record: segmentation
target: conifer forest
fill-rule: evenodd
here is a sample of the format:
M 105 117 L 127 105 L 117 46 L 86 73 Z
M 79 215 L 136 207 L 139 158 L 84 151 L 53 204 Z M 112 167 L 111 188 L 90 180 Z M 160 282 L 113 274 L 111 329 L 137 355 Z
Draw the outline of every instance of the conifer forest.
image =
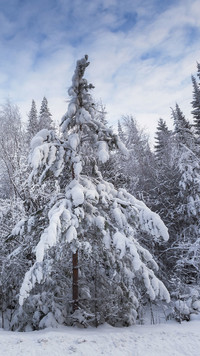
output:
M 154 148 L 150 143 L 148 135 L 140 126 L 133 114 L 122 116 L 116 129 L 109 126 L 109 118 L 102 103 L 95 100 L 92 91 L 94 87 L 87 79 L 88 55 L 78 60 L 71 81 L 67 82 L 69 100 L 59 126 L 55 124 L 47 98 L 43 98 L 40 108 L 33 98 L 25 125 L 22 121 L 19 108 L 8 99 L 0 108 L 0 327 L 14 331 L 29 331 L 57 325 L 95 327 L 105 323 L 115 326 L 125 326 L 144 323 L 144 315 L 149 312 L 153 319 L 153 308 L 157 307 L 166 319 L 173 319 L 179 322 L 189 320 L 191 314 L 200 313 L 200 64 L 197 62 L 197 73 L 191 76 L 191 88 L 193 99 L 191 103 L 191 120 L 186 118 L 178 103 L 170 110 L 174 129 L 169 129 L 163 118 L 159 119 L 155 135 Z

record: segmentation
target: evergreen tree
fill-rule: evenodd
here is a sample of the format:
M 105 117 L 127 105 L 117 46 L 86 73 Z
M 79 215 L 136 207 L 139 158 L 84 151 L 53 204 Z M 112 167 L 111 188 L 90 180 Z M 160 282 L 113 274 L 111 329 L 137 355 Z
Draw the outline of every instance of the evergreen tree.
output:
M 200 166 L 199 161 L 194 152 L 185 146 L 179 151 L 180 157 L 178 161 L 178 165 L 180 173 L 179 190 L 179 204 L 177 207 L 179 214 L 179 224 L 181 227 L 179 235 L 179 241 L 181 253 L 177 263 L 181 268 L 181 272 L 190 284 L 194 275 L 197 281 L 199 274 L 200 263 L 199 265 L 200 255 L 199 234 L 200 224 L 199 226 L 200 216 Z
M 193 141 L 193 134 L 191 128 L 192 127 L 188 120 L 185 117 L 180 109 L 180 108 L 177 103 L 176 106 L 175 111 L 173 108 L 172 111 L 172 115 L 174 122 L 174 134 L 175 132 L 177 142 L 181 145 L 186 145 L 189 147 L 191 144 L 192 139 Z
M 200 248 L 198 235 L 199 227 L 199 213 L 200 203 L 199 199 L 200 185 L 199 186 L 200 178 L 199 161 L 196 152 L 196 141 L 189 122 L 185 118 L 177 104 L 175 110 L 172 112 L 174 121 L 174 132 L 170 132 L 163 121 L 159 120 L 156 136 L 156 145 L 155 149 L 156 167 L 155 188 L 150 192 L 153 203 L 152 208 L 159 213 L 169 230 L 170 238 L 165 246 L 161 245 L 155 255 L 160 254 L 162 263 L 161 269 L 164 276 L 164 280 L 172 295 L 175 299 L 179 299 L 175 304 L 175 313 L 177 320 L 185 319 L 189 320 L 190 314 L 193 310 L 193 301 L 199 296 L 197 281 L 199 277 L 199 262 Z
M 38 130 L 46 129 L 50 130 L 54 129 L 53 121 L 51 117 L 52 117 L 52 115 L 49 110 L 48 106 L 48 102 L 45 96 L 42 101 L 39 115 Z
M 189 123 L 184 117 L 180 110 L 176 108 L 176 115 L 173 114 L 175 123 L 175 147 L 177 159 L 176 160 L 180 176 L 178 185 L 179 189 L 177 204 L 177 209 L 178 215 L 176 220 L 178 228 L 177 237 L 177 243 L 179 254 L 176 265 L 183 280 L 188 283 L 192 283 L 194 275 L 196 279 L 198 278 L 199 262 L 199 255 L 198 236 L 200 216 L 200 167 L 199 160 L 196 154 L 196 144 L 194 135 L 191 129 L 191 125 Z
M 200 63 L 197 62 L 197 75 L 200 81 Z M 199 84 L 200 84 L 200 83 L 199 82 Z
M 198 143 L 200 139 L 200 87 L 198 83 L 197 82 L 196 78 L 192 75 L 191 77 L 193 86 L 193 101 L 191 102 L 192 106 L 192 111 L 194 122 L 195 134 L 196 132 Z M 197 75 L 199 76 L 199 71 Z
M 31 140 L 35 135 L 38 131 L 39 127 L 38 128 L 38 123 L 37 110 L 36 105 L 34 100 L 32 100 L 32 104 L 31 109 L 28 115 L 27 135 L 27 141 L 29 146 Z
M 174 266 L 178 257 L 173 251 L 173 246 L 176 241 L 179 229 L 178 220 L 177 205 L 179 201 L 179 189 L 180 173 L 177 164 L 177 149 L 175 143 L 175 135 L 168 128 L 165 122 L 161 119 L 159 119 L 156 133 L 155 154 L 155 165 L 154 184 L 150 192 L 149 191 L 152 210 L 159 214 L 168 228 L 170 238 L 168 242 L 157 247 L 157 254 L 162 256 L 160 263 L 162 260 L 162 271 L 165 277 L 165 282 L 170 289 L 170 284 L 168 283 L 174 275 Z
M 163 284 L 154 273 L 158 268 L 150 253 L 140 245 L 136 238 L 137 230 L 144 231 L 156 239 L 162 238 L 167 241 L 168 235 L 167 230 L 157 214 L 150 211 L 143 202 L 139 201 L 122 188 L 117 190 L 114 186 L 103 179 L 98 167 L 98 162 L 105 163 L 110 158 L 110 151 L 120 149 L 123 154 L 127 156 L 127 151 L 117 136 L 103 123 L 98 119 L 94 103 L 89 92 L 94 87 L 83 77 L 86 68 L 89 64 L 87 55 L 76 63 L 77 64 L 68 93 L 71 98 L 67 112 L 63 117 L 61 122 L 63 134 L 63 140 L 56 139 L 52 133 L 47 130 L 40 131 L 32 141 L 31 148 L 32 179 L 44 185 L 47 178 L 57 179 L 59 187 L 58 191 L 54 191 L 52 198 L 42 211 L 17 224 L 13 232 L 14 236 L 20 234 L 24 240 L 29 239 L 35 244 L 32 252 L 35 256 L 31 266 L 25 274 L 19 294 L 20 305 L 13 320 L 13 327 L 25 328 L 25 324 L 35 328 L 61 323 L 71 324 L 75 321 L 85 325 L 90 320 L 95 319 L 96 325 L 105 321 L 113 325 L 129 325 L 135 322 L 140 301 L 144 294 L 153 301 L 157 297 L 169 300 L 169 295 Z M 74 285 L 73 294 L 69 288 L 73 281 Z M 73 278 L 79 274 L 79 281 Z M 71 257 L 73 253 L 73 271 Z
M 170 237 L 174 236 L 174 230 L 176 227 L 175 210 L 176 212 L 177 197 L 179 190 L 178 186 L 180 177 L 180 174 L 177 167 L 177 159 L 175 145 L 174 135 L 168 128 L 165 121 L 159 118 L 157 129 L 155 140 L 156 140 L 155 147 L 155 160 L 156 164 L 155 166 L 154 187 L 150 192 L 153 210 L 159 213 L 165 223 L 168 227 L 170 231 Z
M 198 137 L 200 136 L 200 89 L 194 76 L 192 76 L 193 90 L 193 99 L 192 104 L 191 102 L 193 108 L 192 112 L 194 120 L 194 123 L 195 131 Z
M 164 120 L 160 118 L 158 122 L 157 130 L 155 138 L 156 143 L 155 144 L 155 154 L 157 159 L 164 158 L 167 162 L 170 155 L 170 153 L 167 158 L 166 155 L 169 152 L 170 146 L 171 131 L 168 128 L 165 121 Z

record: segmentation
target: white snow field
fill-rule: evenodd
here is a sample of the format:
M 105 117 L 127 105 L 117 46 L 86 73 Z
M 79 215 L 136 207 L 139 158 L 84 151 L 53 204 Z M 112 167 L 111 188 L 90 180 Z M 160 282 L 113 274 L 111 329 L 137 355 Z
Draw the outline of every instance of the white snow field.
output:
M 80 329 L 71 327 L 64 327 L 56 329 L 49 328 L 44 330 L 24 333 L 14 332 L 10 332 L 0 329 L 0 356 L 17 356 L 21 355 L 28 356 L 64 356 L 73 355 L 96 356 L 100 355 L 115 356 L 200 356 L 200 316 L 194 316 L 191 321 L 179 323 L 171 321 L 164 324 L 148 325 L 137 325 L 126 328 L 115 328 L 108 325 L 104 325 L 97 328 Z

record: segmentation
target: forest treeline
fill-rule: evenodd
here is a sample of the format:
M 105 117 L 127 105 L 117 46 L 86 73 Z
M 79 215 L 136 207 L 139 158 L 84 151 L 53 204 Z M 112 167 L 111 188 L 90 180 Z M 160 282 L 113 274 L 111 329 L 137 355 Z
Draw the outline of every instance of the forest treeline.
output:
M 86 55 L 77 64 L 68 93 L 70 99 L 67 111 L 61 120 L 61 125 L 58 129 L 54 123 L 45 96 L 42 101 L 39 114 L 33 99 L 28 117 L 27 126 L 23 127 L 18 107 L 10 101 L 1 106 L 0 115 L 0 293 L 1 326 L 13 330 L 29 330 L 62 324 L 69 325 L 98 325 L 105 322 L 115 325 L 130 325 L 136 322 L 142 322 L 142 309 L 160 299 L 166 312 L 170 305 L 171 316 L 179 321 L 190 319 L 190 314 L 200 311 L 200 147 L 200 64 L 197 63 L 197 76 L 192 76 L 193 99 L 191 103 L 192 121 L 187 119 L 178 104 L 172 110 L 173 130 L 169 129 L 164 119 L 159 119 L 156 132 L 154 150 L 150 146 L 148 136 L 139 126 L 135 118 L 131 115 L 122 117 L 118 124 L 118 135 L 109 127 L 104 106 L 95 102 L 90 93 L 93 87 L 83 76 L 89 63 Z

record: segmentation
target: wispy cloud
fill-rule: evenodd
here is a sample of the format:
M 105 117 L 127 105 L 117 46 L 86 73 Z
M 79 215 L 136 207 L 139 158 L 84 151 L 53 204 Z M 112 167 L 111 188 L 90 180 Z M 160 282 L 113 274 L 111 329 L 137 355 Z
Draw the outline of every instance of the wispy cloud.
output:
M 50 108 L 56 120 L 66 111 L 66 98 L 67 88 L 70 84 L 76 60 L 81 56 L 88 52 L 92 64 L 88 69 L 87 75 L 89 79 L 95 86 L 94 94 L 97 99 L 101 98 L 107 109 L 110 124 L 115 125 L 122 114 L 132 114 L 142 126 L 146 126 L 148 131 L 154 133 L 158 118 L 163 117 L 171 126 L 170 115 L 170 108 L 177 102 L 189 118 L 190 112 L 190 102 L 192 98 L 192 88 L 190 74 L 196 72 L 196 61 L 200 60 L 199 40 L 200 32 L 200 19 L 199 0 L 165 1 L 160 0 L 144 1 L 125 0 L 120 2 L 116 0 L 98 0 L 94 1 L 78 0 L 35 0 L 34 2 L 15 0 L 0 1 L 0 19 L 1 23 L 0 36 L 0 94 L 2 99 L 9 96 L 18 104 L 24 117 L 30 109 L 32 97 L 36 100 L 39 106 L 44 94 L 48 99 Z

